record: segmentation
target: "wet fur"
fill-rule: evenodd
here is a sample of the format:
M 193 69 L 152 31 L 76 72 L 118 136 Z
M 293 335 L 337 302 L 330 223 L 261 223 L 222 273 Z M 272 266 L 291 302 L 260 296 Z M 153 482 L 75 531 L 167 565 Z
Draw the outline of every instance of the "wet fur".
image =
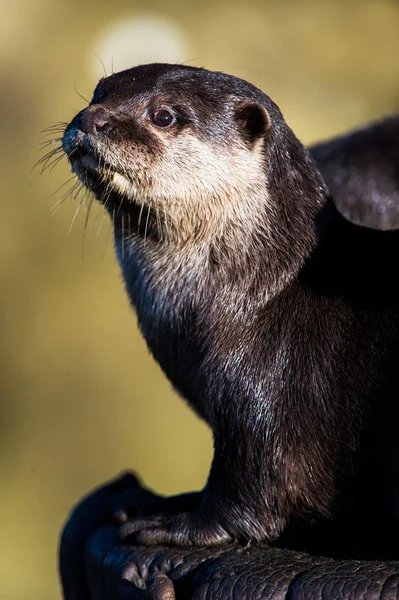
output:
M 79 175 L 88 182 L 81 160 L 82 151 L 98 156 L 98 175 L 89 180 L 89 185 L 113 215 L 116 247 L 127 289 L 148 346 L 174 386 L 213 430 L 215 452 L 209 479 L 194 519 L 169 535 L 152 539 L 179 543 L 218 543 L 220 530 L 237 539 L 275 541 L 284 545 L 340 555 L 343 531 L 349 552 L 358 557 L 389 554 L 398 531 L 399 459 L 398 403 L 399 389 L 399 308 L 396 280 L 399 232 L 377 232 L 349 223 L 339 214 L 311 157 L 285 123 L 277 106 L 257 88 L 232 76 L 176 65 L 147 65 L 110 76 L 99 83 L 90 106 L 76 116 L 64 134 L 64 148 Z M 168 106 L 180 116 L 175 127 L 158 131 L 149 120 L 155 109 Z M 103 117 L 111 125 L 103 132 L 92 132 L 86 122 L 92 112 Z M 129 218 L 129 230 L 121 225 Z

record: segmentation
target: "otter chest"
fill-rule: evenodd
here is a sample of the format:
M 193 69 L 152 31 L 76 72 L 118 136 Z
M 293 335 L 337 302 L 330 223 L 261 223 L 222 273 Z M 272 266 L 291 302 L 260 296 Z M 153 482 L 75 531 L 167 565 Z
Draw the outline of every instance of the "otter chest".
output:
M 171 382 L 199 413 L 203 412 L 195 391 L 200 385 L 204 386 L 201 365 L 204 359 L 197 322 L 196 303 L 193 299 L 195 282 L 190 277 L 189 269 L 182 274 L 178 265 L 174 263 L 173 259 L 149 262 L 142 248 L 133 246 L 122 256 L 118 248 L 118 256 L 129 298 L 136 311 L 140 328 L 151 352 Z

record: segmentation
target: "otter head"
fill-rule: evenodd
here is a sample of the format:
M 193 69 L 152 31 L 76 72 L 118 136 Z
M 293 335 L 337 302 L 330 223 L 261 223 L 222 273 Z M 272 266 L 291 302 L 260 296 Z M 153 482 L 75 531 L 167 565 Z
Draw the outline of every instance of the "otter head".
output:
M 230 219 L 237 219 L 237 211 L 243 210 L 246 199 L 265 191 L 266 175 L 264 167 L 263 140 L 270 126 L 270 116 L 262 102 L 263 94 L 251 85 L 228 75 L 191 67 L 162 64 L 140 66 L 102 79 L 95 90 L 91 103 L 72 120 L 65 132 L 62 144 L 74 171 L 111 213 L 129 213 L 131 232 L 139 233 L 138 216 L 149 208 L 153 214 L 151 232 L 181 242 L 220 234 Z

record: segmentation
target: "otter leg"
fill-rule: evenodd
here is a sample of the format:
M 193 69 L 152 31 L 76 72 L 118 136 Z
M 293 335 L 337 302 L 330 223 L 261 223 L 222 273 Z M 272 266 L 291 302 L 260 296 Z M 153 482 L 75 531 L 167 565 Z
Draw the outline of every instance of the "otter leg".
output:
M 130 518 L 127 511 L 119 511 L 117 517 L 120 527 L 121 538 L 128 543 L 144 545 L 161 544 L 184 546 L 208 546 L 225 544 L 234 540 L 244 543 L 250 541 L 275 540 L 281 532 L 285 523 L 284 517 L 272 509 L 276 504 L 272 495 L 269 504 L 262 490 L 268 487 L 266 483 L 262 486 L 261 478 L 258 474 L 259 470 L 252 459 L 252 470 L 246 466 L 245 473 L 253 476 L 247 478 L 250 482 L 242 480 L 241 474 L 244 470 L 239 468 L 237 460 L 242 458 L 242 451 L 238 457 L 232 452 L 219 453 L 215 455 L 208 482 L 203 492 L 197 495 L 190 494 L 161 501 L 160 505 L 148 507 L 150 514 L 137 513 Z

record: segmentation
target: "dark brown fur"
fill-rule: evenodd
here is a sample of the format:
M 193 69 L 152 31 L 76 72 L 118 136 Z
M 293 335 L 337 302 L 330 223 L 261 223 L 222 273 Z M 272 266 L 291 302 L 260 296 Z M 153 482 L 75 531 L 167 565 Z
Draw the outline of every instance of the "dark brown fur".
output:
M 383 229 L 399 228 L 399 115 L 394 115 L 340 137 L 313 145 L 310 151 L 330 190 L 338 208 L 348 219 L 361 225 Z
M 399 301 L 396 280 L 399 233 L 370 230 L 350 223 L 338 212 L 311 157 L 287 126 L 277 106 L 257 88 L 232 76 L 178 65 L 147 65 L 112 75 L 99 83 L 90 106 L 76 116 L 65 132 L 63 144 L 74 169 L 113 216 L 116 247 L 127 290 L 150 350 L 173 384 L 213 430 L 215 452 L 209 480 L 194 510 L 173 515 L 159 514 L 125 522 L 121 531 L 141 543 L 214 544 L 231 540 L 266 540 L 333 555 L 380 556 L 392 553 L 398 529 L 399 475 Z M 164 130 L 154 126 L 154 113 L 167 107 L 176 121 Z M 339 545 L 344 533 L 346 551 Z

